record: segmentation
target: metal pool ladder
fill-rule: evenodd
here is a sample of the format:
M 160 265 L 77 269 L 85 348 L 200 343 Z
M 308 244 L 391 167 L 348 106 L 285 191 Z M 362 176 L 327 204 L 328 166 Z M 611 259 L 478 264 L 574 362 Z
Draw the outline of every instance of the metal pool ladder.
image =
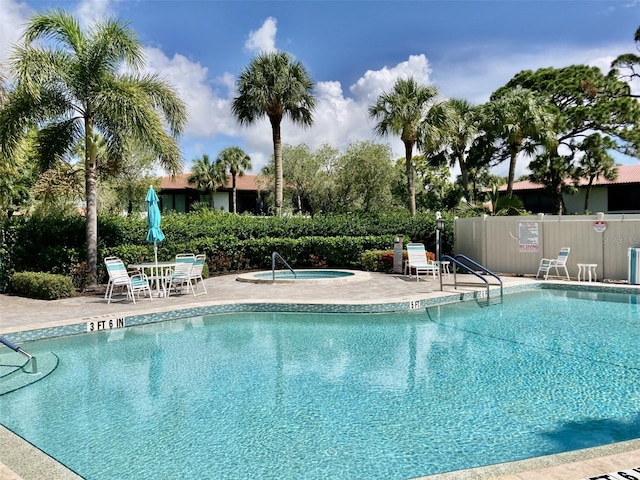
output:
M 441 258 L 450 261 L 453 265 L 454 285 L 455 289 L 460 284 L 456 278 L 456 273 L 457 267 L 459 267 L 483 281 L 485 283 L 486 291 L 480 291 L 482 300 L 476 300 L 480 306 L 487 306 L 495 304 L 501 304 L 503 299 L 503 283 L 499 276 L 482 265 L 462 254 L 458 254 L 453 257 L 446 255 L 442 255 Z M 486 277 L 487 275 L 498 280 L 500 288 L 500 298 L 491 297 L 490 292 L 490 284 Z M 441 289 L 442 291 L 442 277 L 440 274 Z
M 284 259 L 278 252 L 274 251 L 271 256 L 272 260 L 272 281 L 275 281 L 275 270 L 276 258 L 279 258 L 284 265 L 290 270 L 294 277 L 294 279 L 297 278 L 296 275 L 295 271 L 293 269 Z
M 27 352 L 4 337 L 0 336 L 0 343 L 6 346 L 16 352 L 26 356 L 31 363 L 31 374 L 37 374 L 37 365 L 36 358 Z

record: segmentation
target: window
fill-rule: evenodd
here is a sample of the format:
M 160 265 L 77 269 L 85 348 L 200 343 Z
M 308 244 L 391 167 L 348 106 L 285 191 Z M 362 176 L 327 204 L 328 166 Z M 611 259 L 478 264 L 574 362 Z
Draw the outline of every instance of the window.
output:
M 608 189 L 608 212 L 623 211 L 640 211 L 640 185 L 634 184 L 626 184 L 624 185 L 610 185 Z

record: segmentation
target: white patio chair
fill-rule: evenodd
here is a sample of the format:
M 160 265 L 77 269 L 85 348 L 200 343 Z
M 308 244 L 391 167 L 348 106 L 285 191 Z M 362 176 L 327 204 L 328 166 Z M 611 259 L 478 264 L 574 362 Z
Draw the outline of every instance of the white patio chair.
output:
M 405 268 L 405 275 L 408 270 L 409 277 L 411 278 L 412 274 L 412 270 L 414 270 L 416 275 L 416 281 L 419 281 L 419 277 L 420 273 L 428 274 L 431 273 L 435 279 L 439 274 L 439 266 L 427 258 L 425 247 L 423 243 L 409 243 L 407 246 L 408 259 Z
M 127 298 L 131 298 L 132 302 L 136 303 L 135 295 L 144 292 L 148 293 L 150 300 L 152 296 L 148 277 L 143 273 L 137 273 L 130 275 L 121 259 L 114 257 L 108 257 L 104 259 L 109 277 L 105 298 L 109 304 L 113 294 L 114 287 L 119 286 L 127 289 Z
M 195 296 L 203 294 L 207 294 L 206 288 L 202 274 L 206 258 L 206 255 L 200 254 L 195 256 L 195 261 L 189 275 L 189 283 L 192 289 L 193 295 Z M 204 291 L 200 293 L 197 293 L 198 285 L 202 285 Z
M 567 268 L 566 263 L 570 252 L 570 247 L 562 247 L 556 259 L 549 259 L 545 258 L 541 259 L 536 277 L 537 279 L 543 273 L 545 281 L 548 277 L 551 269 L 555 269 L 556 277 L 561 278 L 558 268 L 564 269 L 565 274 L 567 280 L 571 280 Z
M 164 276 L 165 278 L 165 292 L 168 297 L 172 291 L 176 293 L 182 293 L 183 288 L 185 287 L 188 294 L 190 287 L 190 274 L 194 264 L 195 256 L 189 257 L 180 257 L 176 256 L 175 266 L 171 269 L 168 269 Z

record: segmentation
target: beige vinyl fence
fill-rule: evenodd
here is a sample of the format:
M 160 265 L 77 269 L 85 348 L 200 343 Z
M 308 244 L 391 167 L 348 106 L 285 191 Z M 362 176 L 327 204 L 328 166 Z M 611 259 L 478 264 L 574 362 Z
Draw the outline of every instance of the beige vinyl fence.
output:
M 629 248 L 640 248 L 640 215 L 636 214 L 563 216 L 540 214 L 536 216 L 522 216 L 512 217 L 490 216 L 467 218 L 456 218 L 454 224 L 454 242 L 455 254 L 463 254 L 497 273 L 536 275 L 541 258 L 556 258 L 561 247 L 571 247 L 567 263 L 570 276 L 576 279 L 578 272 L 577 263 L 597 264 L 596 271 L 599 280 L 627 281 L 629 272 Z

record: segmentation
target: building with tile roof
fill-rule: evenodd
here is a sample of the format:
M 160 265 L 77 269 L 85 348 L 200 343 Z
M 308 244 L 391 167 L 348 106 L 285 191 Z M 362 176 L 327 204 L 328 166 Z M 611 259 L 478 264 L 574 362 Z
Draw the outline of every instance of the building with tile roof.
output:
M 601 178 L 593 181 L 589 198 L 589 211 L 593 212 L 616 213 L 640 213 L 640 165 L 621 165 L 617 167 L 618 174 L 616 179 L 611 181 Z M 513 183 L 513 193 L 522 199 L 525 208 L 533 213 L 556 213 L 554 200 L 551 194 L 545 191 L 543 185 L 526 180 Z M 586 190 L 588 179 L 581 179 L 579 184 L 577 193 L 570 195 L 564 193 L 563 197 L 566 210 L 565 214 L 583 214 Z M 507 188 L 506 184 L 499 187 L 498 192 L 506 192 Z
M 229 212 L 232 204 L 232 182 L 231 175 L 227 173 L 227 181 L 224 187 L 220 187 L 212 194 L 205 194 L 197 189 L 195 185 L 187 183 L 190 173 L 186 173 L 175 177 L 168 176 L 162 178 L 159 190 L 160 205 L 163 212 L 172 211 L 183 213 L 189 212 L 194 204 L 200 202 L 210 204 L 217 210 L 223 210 Z M 256 175 L 250 174 L 236 177 L 237 214 L 247 212 L 256 214 L 261 212 L 261 204 L 259 200 L 259 189 L 256 183 Z

